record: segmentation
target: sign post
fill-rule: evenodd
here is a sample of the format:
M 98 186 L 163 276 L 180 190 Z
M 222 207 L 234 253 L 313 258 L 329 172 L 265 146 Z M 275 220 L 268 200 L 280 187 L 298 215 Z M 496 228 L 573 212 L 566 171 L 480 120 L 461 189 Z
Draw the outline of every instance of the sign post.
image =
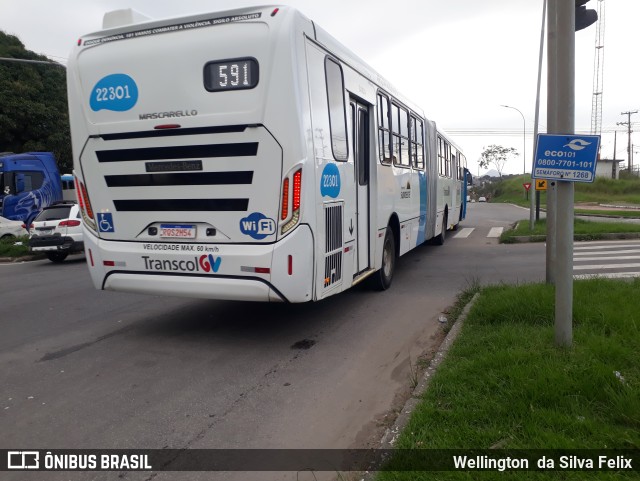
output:
M 572 344 L 573 285 L 573 229 L 574 213 L 573 202 L 573 182 L 593 182 L 595 178 L 596 164 L 600 141 L 600 136 L 588 136 L 553 134 L 539 134 L 534 161 L 532 175 L 535 180 L 537 190 L 541 179 L 552 179 L 558 183 L 558 200 L 556 258 L 557 266 L 555 324 L 556 345 L 568 347 Z
M 522 184 L 525 189 L 526 193 L 526 197 L 527 201 L 529 199 L 528 194 L 529 196 L 529 191 L 531 187 L 532 184 L 529 182 L 527 182 Z

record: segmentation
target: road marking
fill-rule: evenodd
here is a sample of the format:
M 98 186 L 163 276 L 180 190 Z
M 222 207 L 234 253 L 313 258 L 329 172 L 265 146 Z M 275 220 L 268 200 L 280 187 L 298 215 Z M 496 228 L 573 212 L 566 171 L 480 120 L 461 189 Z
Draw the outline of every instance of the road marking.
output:
M 463 228 L 462 230 L 452 237 L 457 238 L 468 238 L 470 235 L 475 229 L 476 228 Z
M 598 278 L 607 278 L 611 279 L 616 278 L 627 278 L 640 277 L 640 272 L 621 272 L 619 273 L 612 273 L 590 274 L 582 274 L 574 275 L 573 278 L 577 280 L 589 279 Z
M 574 261 L 594 261 L 615 260 L 631 260 L 636 259 L 634 260 L 640 259 L 640 256 L 600 256 L 596 257 L 585 257 L 575 258 L 574 256 Z
M 629 264 L 602 264 L 592 265 L 574 266 L 574 270 L 600 269 L 606 269 L 629 268 L 635 268 L 640 267 L 640 263 L 631 263 Z
M 634 246 L 640 245 L 640 240 L 627 239 L 625 240 L 613 240 L 591 241 L 586 241 L 574 242 L 574 246 L 581 246 L 597 244 L 616 244 L 633 243 L 635 242 Z
M 499 238 L 502 233 L 504 229 L 504 227 L 495 227 L 491 228 L 487 236 L 489 238 Z
M 612 254 L 614 255 L 619 254 L 640 254 L 640 249 L 631 249 L 629 250 L 613 250 L 610 252 L 598 252 L 598 254 L 603 256 L 606 258 L 607 255 Z M 579 256 L 584 256 L 593 255 L 597 253 L 595 252 L 581 252 L 577 253 L 574 253 L 574 257 Z
M 597 245 L 580 247 L 576 247 L 574 243 L 574 250 L 600 249 L 621 248 L 625 248 L 638 247 L 639 244 L 625 244 L 621 245 L 619 244 L 614 246 L 610 245 Z

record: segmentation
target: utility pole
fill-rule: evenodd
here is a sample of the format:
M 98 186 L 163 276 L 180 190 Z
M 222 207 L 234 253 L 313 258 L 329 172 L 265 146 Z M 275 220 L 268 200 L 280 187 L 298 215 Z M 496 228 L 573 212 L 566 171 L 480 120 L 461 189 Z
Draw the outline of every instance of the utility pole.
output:
M 555 332 L 556 346 L 569 347 L 572 343 L 573 285 L 573 245 L 574 223 L 574 182 L 560 180 L 555 182 L 557 187 L 556 210 L 556 259 Z M 575 5 L 565 0 L 557 0 L 555 10 L 557 39 L 556 46 L 555 95 L 552 96 L 558 101 L 552 108 L 556 111 L 555 120 L 555 134 L 573 134 L 575 118 Z
M 628 127 L 628 146 L 627 150 L 628 156 L 628 169 L 630 173 L 633 171 L 633 161 L 631 143 L 631 135 L 633 131 L 631 128 L 632 125 L 631 120 L 631 115 L 638 113 L 638 110 L 632 111 L 622 112 L 621 115 L 627 115 L 627 122 L 618 122 L 617 125 L 623 125 Z

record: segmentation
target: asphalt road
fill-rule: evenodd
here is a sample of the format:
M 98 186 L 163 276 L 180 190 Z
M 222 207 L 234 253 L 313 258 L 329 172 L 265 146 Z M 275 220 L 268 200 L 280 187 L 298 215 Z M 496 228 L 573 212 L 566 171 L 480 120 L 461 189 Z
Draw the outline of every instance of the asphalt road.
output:
M 293 305 L 206 301 L 94 291 L 82 255 L 59 265 L 44 261 L 0 266 L 0 362 L 4 368 L 0 371 L 0 449 L 119 448 L 338 448 L 374 446 L 409 392 L 411 374 L 419 357 L 436 349 L 443 330 L 437 318 L 454 302 L 457 293 L 473 282 L 489 283 L 543 281 L 545 264 L 543 244 L 499 245 L 495 237 L 486 237 L 492 227 L 505 227 L 529 214 L 524 209 L 502 204 L 469 204 L 468 218 L 460 226 L 474 230 L 467 238 L 448 237 L 444 247 L 424 245 L 400 258 L 391 290 L 379 293 L 361 286 L 318 303 Z M 250 479 L 241 473 L 2 473 L 2 479 Z M 290 472 L 285 479 L 297 479 Z

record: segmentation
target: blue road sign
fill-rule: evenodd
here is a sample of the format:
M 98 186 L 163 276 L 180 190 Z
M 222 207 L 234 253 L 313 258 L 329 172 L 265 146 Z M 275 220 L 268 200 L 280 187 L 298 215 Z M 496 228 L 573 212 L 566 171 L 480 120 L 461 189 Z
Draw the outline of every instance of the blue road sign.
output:
M 596 135 L 565 135 L 539 134 L 532 173 L 532 178 L 553 179 L 572 182 L 593 182 L 595 178 L 597 155 L 599 150 L 600 136 Z

